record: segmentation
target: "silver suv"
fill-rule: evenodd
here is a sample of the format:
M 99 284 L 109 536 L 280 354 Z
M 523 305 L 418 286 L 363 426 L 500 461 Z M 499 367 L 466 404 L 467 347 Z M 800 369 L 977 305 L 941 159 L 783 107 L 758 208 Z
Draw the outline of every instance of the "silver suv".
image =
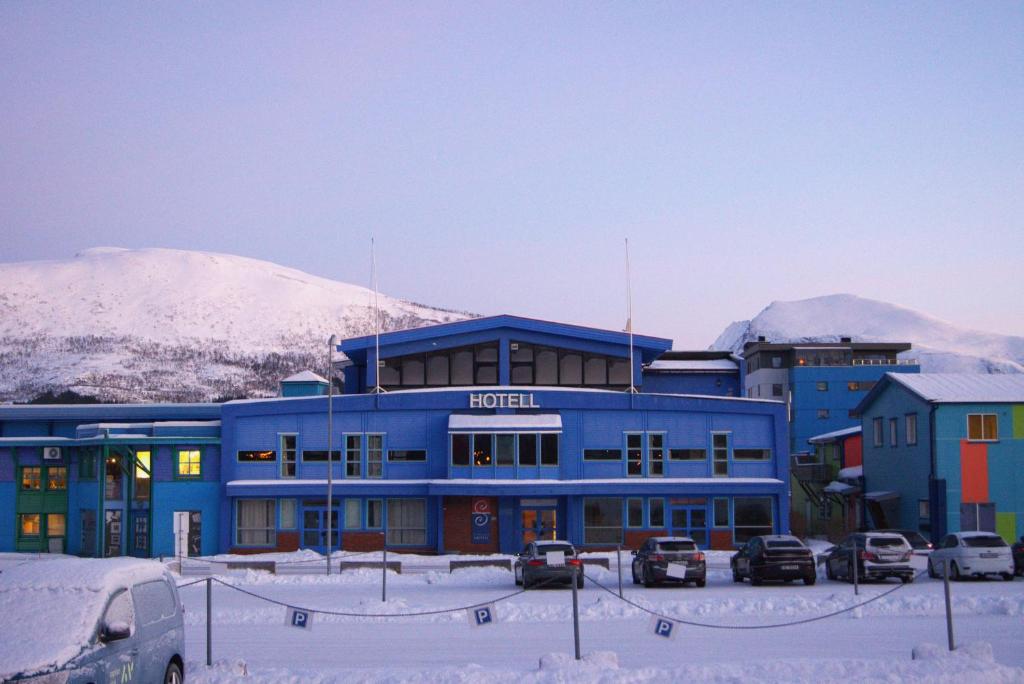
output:
M 864 581 L 896 577 L 906 584 L 913 581 L 915 573 L 910 563 L 912 555 L 912 547 L 902 535 L 894 533 L 867 532 L 848 535 L 838 546 L 831 549 L 825 559 L 827 579 L 843 579 L 852 582 L 854 574 L 853 563 L 856 558 L 858 579 Z

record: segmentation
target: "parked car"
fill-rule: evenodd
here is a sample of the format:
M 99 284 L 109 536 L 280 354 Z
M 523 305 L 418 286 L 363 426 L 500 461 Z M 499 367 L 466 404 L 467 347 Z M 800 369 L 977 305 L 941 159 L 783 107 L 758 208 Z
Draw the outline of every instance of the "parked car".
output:
M 183 610 L 173 578 L 159 562 L 137 559 L 94 559 L 62 558 L 28 562 L 4 571 L 0 579 L 0 681 L 83 684 L 105 682 L 159 682 L 181 684 L 184 676 L 184 643 Z
M 547 540 L 530 542 L 516 557 L 513 566 L 515 584 L 528 588 L 535 585 L 570 584 L 575 576 L 578 588 L 582 588 L 584 583 L 582 562 L 579 558 L 572 544 L 566 541 Z M 552 561 L 557 555 L 548 555 L 561 553 L 561 564 Z
M 907 540 L 900 534 L 880 532 L 850 534 L 829 551 L 825 559 L 826 575 L 829 580 L 840 579 L 852 582 L 854 577 L 854 561 L 856 557 L 858 581 L 881 580 L 896 576 L 904 583 L 914 582 L 915 571 L 911 565 L 912 549 Z
M 631 569 L 633 583 L 650 587 L 663 582 L 693 583 L 698 587 L 704 587 L 706 583 L 706 563 L 704 553 L 699 550 L 694 540 L 688 537 L 649 537 L 638 550 L 634 551 Z
M 1015 574 L 1020 575 L 1024 575 L 1024 536 L 1022 536 L 1018 542 L 1013 545 L 1011 549 L 1012 551 L 1014 562 Z
M 1010 547 L 999 535 L 988 532 L 959 532 L 946 535 L 929 557 L 928 566 L 929 577 L 937 578 L 943 575 L 943 563 L 949 563 L 949 577 L 954 580 L 959 580 L 969 577 L 984 577 L 988 575 L 999 575 L 1004 579 L 1011 582 L 1014 578 L 1014 563 Z
M 873 531 L 879 532 L 899 534 L 904 537 L 910 545 L 913 551 L 930 552 L 933 548 L 933 544 L 926 539 L 921 533 L 913 530 L 905 529 L 880 529 Z
M 768 535 L 753 537 L 732 556 L 730 563 L 734 582 L 742 582 L 744 578 L 749 578 L 752 585 L 757 586 L 765 580 L 780 580 L 786 582 L 801 579 L 808 585 L 813 585 L 816 580 L 815 562 L 812 551 L 797 538 L 789 535 Z

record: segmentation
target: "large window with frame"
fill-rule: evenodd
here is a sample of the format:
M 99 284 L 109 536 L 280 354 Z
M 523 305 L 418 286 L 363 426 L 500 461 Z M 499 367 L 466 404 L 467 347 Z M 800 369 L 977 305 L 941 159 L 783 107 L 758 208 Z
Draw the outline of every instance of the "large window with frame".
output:
M 390 545 L 410 545 L 421 546 L 426 544 L 426 501 L 422 499 L 396 499 L 387 499 L 386 543 Z
M 64 466 L 49 466 L 46 470 L 46 491 L 63 491 L 67 489 L 67 468 Z
M 643 438 L 642 433 L 627 433 L 626 438 L 627 472 L 627 476 L 632 477 L 640 477 L 643 473 L 643 448 L 642 450 Z
M 495 461 L 497 466 L 502 467 L 510 467 L 514 466 L 515 458 L 515 434 L 495 434 Z
M 176 473 L 178 478 L 193 478 L 197 479 L 201 477 L 201 452 L 197 449 L 179 449 L 177 452 L 177 468 Z
M 627 526 L 631 528 L 639 528 L 643 527 L 643 499 L 639 498 L 627 498 Z
M 513 385 L 528 385 L 610 387 L 623 388 L 630 384 L 629 358 L 596 354 L 513 341 L 510 345 L 510 380 Z
M 280 437 L 280 446 L 281 460 L 280 473 L 282 478 L 292 478 L 296 477 L 297 446 L 297 435 L 291 434 L 282 434 Z
M 97 461 L 98 457 L 95 451 L 87 448 L 79 450 L 79 467 L 78 476 L 80 481 L 93 481 L 97 479 Z
M 664 434 L 660 433 L 648 433 L 648 476 L 656 477 L 663 476 L 664 472 Z
M 552 433 L 544 433 L 540 435 L 540 462 L 541 466 L 558 466 L 558 434 Z
M 134 498 L 138 501 L 149 501 L 151 492 L 152 453 L 148 450 L 140 450 L 135 452 L 134 483 Z
M 986 413 L 982 414 L 968 414 L 967 418 L 968 430 L 968 440 L 973 441 L 996 441 L 999 439 L 997 414 L 993 413 Z
M 41 514 L 37 513 L 18 514 L 18 532 L 20 537 L 25 538 L 39 537 L 41 533 Z
M 713 476 L 718 477 L 727 477 L 729 474 L 729 443 L 730 433 L 712 433 Z
M 623 507 L 621 498 L 613 497 L 589 497 L 583 499 L 584 513 L 584 544 L 617 544 L 622 543 L 623 533 Z
M 769 461 L 771 458 L 771 449 L 745 449 L 735 448 L 733 451 L 733 458 L 737 461 Z
M 383 478 L 383 434 L 366 434 L 367 450 L 367 478 Z
M 538 462 L 538 435 L 533 433 L 525 433 L 518 435 L 519 446 L 518 453 L 519 465 L 529 467 L 536 466 Z
M 734 511 L 734 538 L 737 543 L 744 543 L 754 536 L 768 535 L 773 533 L 774 527 L 772 497 L 735 497 L 733 505 Z
M 669 449 L 669 461 L 701 461 L 706 460 L 707 454 L 706 449 Z
M 873 441 L 873 446 L 878 447 L 883 446 L 883 417 L 876 417 L 872 419 Z
M 21 485 L 20 487 L 22 491 L 41 491 L 42 468 L 37 466 L 27 466 L 21 468 Z
M 345 474 L 347 478 L 360 478 L 362 474 L 361 462 L 362 458 L 362 444 L 361 435 L 357 434 L 345 435 L 345 444 L 346 470 Z
M 275 515 L 275 499 L 239 499 L 236 503 L 236 543 L 241 546 L 273 546 L 276 542 Z
M 362 500 L 358 498 L 346 498 L 345 502 L 344 521 L 345 529 L 350 530 L 362 529 Z
M 467 434 L 451 434 L 451 457 L 453 466 L 470 466 L 470 445 L 471 435 Z
M 917 414 L 907 414 L 905 417 L 905 438 L 907 446 L 913 446 L 917 445 Z
M 473 435 L 473 466 L 491 466 L 493 457 L 492 450 L 492 434 L 486 434 L 481 433 Z
M 271 450 L 239 450 L 237 453 L 237 461 L 241 463 L 263 463 L 276 461 L 277 455 L 275 451 Z M 308 457 L 309 452 L 304 452 L 304 460 L 309 460 Z
M 664 527 L 665 521 L 665 510 L 664 499 L 660 498 L 652 498 L 648 500 L 648 519 L 650 528 L 659 528 Z
M 472 346 L 382 359 L 379 365 L 379 381 L 381 386 L 387 388 L 401 388 L 488 385 L 496 385 L 498 381 L 498 344 L 494 342 Z

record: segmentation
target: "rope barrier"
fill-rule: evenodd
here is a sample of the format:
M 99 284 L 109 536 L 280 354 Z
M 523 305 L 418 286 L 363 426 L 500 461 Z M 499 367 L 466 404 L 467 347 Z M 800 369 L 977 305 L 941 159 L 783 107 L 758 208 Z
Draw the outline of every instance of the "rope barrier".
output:
M 180 562 L 192 562 L 224 565 L 251 562 L 242 559 L 224 560 L 220 560 L 197 557 L 182 557 Z M 325 564 L 326 557 L 288 561 L 269 561 L 281 566 L 288 565 L 294 565 L 316 563 Z M 366 555 L 381 552 L 379 551 L 373 551 L 355 552 L 331 556 L 332 562 L 338 560 Z M 168 556 L 169 559 L 177 559 L 177 557 Z
M 650 615 L 690 626 L 713 629 L 738 630 L 772 629 L 810 623 L 830 618 L 856 609 L 885 597 L 906 586 L 903 582 L 884 592 L 852 606 L 821 615 L 789 622 L 763 625 L 723 625 L 697 622 L 663 614 L 640 605 L 624 597 L 619 597 L 617 592 L 605 586 L 589 575 L 584 575 L 599 588 L 607 592 L 616 598 Z M 914 576 L 915 580 L 926 572 L 922 571 Z
M 195 585 L 197 584 L 206 582 L 206 578 L 202 578 L 194 581 L 176 585 L 176 588 L 180 589 Z

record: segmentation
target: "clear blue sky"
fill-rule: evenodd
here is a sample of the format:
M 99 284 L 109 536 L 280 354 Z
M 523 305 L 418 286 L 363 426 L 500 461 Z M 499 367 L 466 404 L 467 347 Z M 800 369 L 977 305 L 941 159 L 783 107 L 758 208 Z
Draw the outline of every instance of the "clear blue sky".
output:
M 845 292 L 899 303 L 961 324 L 1024 335 L 1024 2 L 880 3 L 230 3 L 0 2 L 0 261 L 64 258 L 89 245 L 160 246 L 243 254 L 357 284 L 368 282 L 370 235 L 376 236 L 381 291 L 423 302 L 487 314 L 505 312 L 617 328 L 625 319 L 623 237 L 632 245 L 635 328 L 640 332 L 673 337 L 677 347 L 704 347 L 732 320 L 752 316 L 771 301 Z

